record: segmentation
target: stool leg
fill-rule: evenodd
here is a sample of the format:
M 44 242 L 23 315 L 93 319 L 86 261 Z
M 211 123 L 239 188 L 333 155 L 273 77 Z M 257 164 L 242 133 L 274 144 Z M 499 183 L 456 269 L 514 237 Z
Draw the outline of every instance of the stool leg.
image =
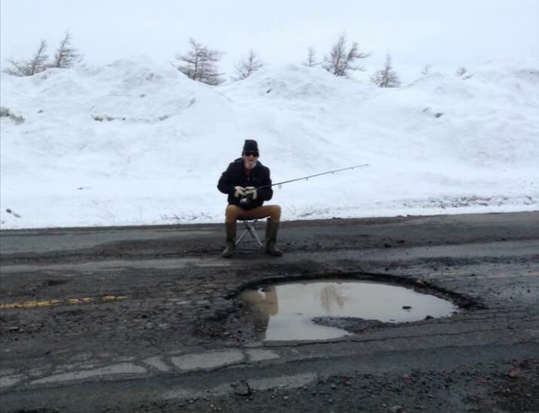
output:
M 248 226 L 248 230 L 251 236 L 257 241 L 261 248 L 264 248 L 264 246 L 255 230 L 254 226 L 250 224 L 245 224 Z
M 251 228 L 247 220 L 242 220 L 243 223 L 245 227 L 245 230 L 237 241 L 236 243 L 236 247 L 246 235 L 249 231 L 252 237 Z
M 243 233 L 237 241 L 236 244 L 237 246 L 245 236 L 249 231 L 250 230 L 247 230 L 243 232 Z

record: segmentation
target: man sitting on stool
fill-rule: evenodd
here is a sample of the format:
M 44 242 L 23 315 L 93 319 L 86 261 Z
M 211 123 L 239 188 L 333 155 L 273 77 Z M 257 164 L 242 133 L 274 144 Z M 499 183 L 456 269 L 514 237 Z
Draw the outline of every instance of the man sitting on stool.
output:
M 258 143 L 254 140 L 245 140 L 242 156 L 230 164 L 219 180 L 217 188 L 223 193 L 228 195 L 228 206 L 226 210 L 226 247 L 222 254 L 225 259 L 234 256 L 236 241 L 236 223 L 237 219 L 244 220 L 262 219 L 267 217 L 265 252 L 272 256 L 281 256 L 283 252 L 276 248 L 276 244 L 281 214 L 281 207 L 276 205 L 262 206 L 265 201 L 269 201 L 273 195 L 271 185 L 270 170 L 258 160 L 259 156 Z

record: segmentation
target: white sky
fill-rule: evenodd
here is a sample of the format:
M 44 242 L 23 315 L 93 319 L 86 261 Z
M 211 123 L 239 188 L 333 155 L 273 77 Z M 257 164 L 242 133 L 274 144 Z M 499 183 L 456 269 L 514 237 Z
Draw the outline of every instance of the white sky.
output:
M 362 50 L 374 52 L 373 56 L 365 61 L 366 68 L 371 72 L 380 68 L 387 49 L 391 52 L 395 68 L 407 82 L 417 78 L 424 64 L 433 64 L 433 71 L 452 74 L 459 66 L 468 66 L 499 58 L 539 58 L 539 0 L 339 0 L 208 0 L 196 2 L 180 0 L 1 0 L 1 61 L 4 68 L 6 58 L 27 58 L 34 52 L 41 38 L 48 40 L 51 54 L 68 28 L 72 33 L 75 47 L 79 48 L 88 64 L 105 64 L 121 58 L 143 54 L 161 62 L 172 61 L 176 52 L 184 52 L 189 48 L 186 40 L 190 37 L 226 53 L 221 68 L 230 75 L 234 63 L 252 47 L 267 64 L 298 63 L 302 62 L 310 45 L 322 57 L 341 32 L 346 32 L 350 41 L 357 41 Z

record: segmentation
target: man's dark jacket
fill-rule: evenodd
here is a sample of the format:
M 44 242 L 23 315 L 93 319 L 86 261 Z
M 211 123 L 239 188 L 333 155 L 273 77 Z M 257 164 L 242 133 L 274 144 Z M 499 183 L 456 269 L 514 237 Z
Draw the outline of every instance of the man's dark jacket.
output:
M 230 164 L 219 180 L 217 187 L 223 193 L 228 194 L 228 203 L 242 208 L 247 210 L 262 206 L 264 201 L 269 201 L 273 195 L 273 191 L 271 187 L 264 188 L 257 191 L 257 199 L 247 204 L 240 203 L 240 198 L 234 196 L 236 186 L 247 187 L 260 187 L 272 184 L 269 168 L 261 164 L 258 160 L 256 165 L 251 171 L 250 176 L 247 176 L 243 158 L 239 158 Z

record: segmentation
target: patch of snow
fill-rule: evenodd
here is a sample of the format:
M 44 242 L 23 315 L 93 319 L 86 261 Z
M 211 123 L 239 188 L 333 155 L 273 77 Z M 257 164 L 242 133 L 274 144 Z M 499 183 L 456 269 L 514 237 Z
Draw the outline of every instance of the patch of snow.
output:
M 337 78 L 321 69 L 292 65 L 262 70 L 245 80 L 214 88 L 192 81 L 169 65 L 158 64 L 145 57 L 119 60 L 108 66 L 65 70 L 51 69 L 34 77 L 20 78 L 1 73 L 2 114 L 0 118 L 1 228 L 22 228 L 109 225 L 134 225 L 223 221 L 227 197 L 216 190 L 216 183 L 228 163 L 240 155 L 244 139 L 253 138 L 259 142 L 262 162 L 271 168 L 274 183 L 367 162 L 369 167 L 276 187 L 272 202 L 282 205 L 285 219 L 390 216 L 395 215 L 538 210 L 539 199 L 539 62 L 492 61 L 471 69 L 463 76 L 429 75 L 398 89 L 379 89 L 369 82 Z M 9 114 L 22 118 L 25 122 L 15 122 Z

